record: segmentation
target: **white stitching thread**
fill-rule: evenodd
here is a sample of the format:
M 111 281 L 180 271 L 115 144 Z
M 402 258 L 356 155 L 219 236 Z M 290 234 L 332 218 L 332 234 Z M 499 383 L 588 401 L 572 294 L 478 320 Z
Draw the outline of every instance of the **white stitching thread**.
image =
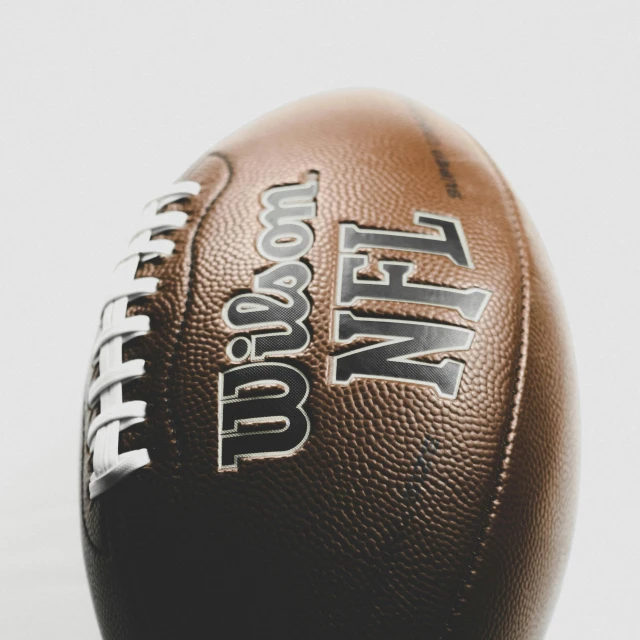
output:
M 187 223 L 187 213 L 180 211 L 158 212 L 166 205 L 186 197 L 198 195 L 201 187 L 197 182 L 185 181 L 174 184 L 169 190 L 147 204 L 143 211 L 143 223 L 131 241 L 127 254 L 114 271 L 114 286 L 103 307 L 100 329 L 92 351 L 92 364 L 99 364 L 99 375 L 90 386 L 87 395 L 87 405 L 92 408 L 99 400 L 100 410 L 89 426 L 86 437 L 87 444 L 93 455 L 93 472 L 90 479 L 89 492 L 92 499 L 106 491 L 129 474 L 150 462 L 147 449 L 139 449 L 119 454 L 119 432 L 146 419 L 146 403 L 142 401 L 123 402 L 122 384 L 144 375 L 144 360 L 139 359 L 123 362 L 122 346 L 132 338 L 149 333 L 149 318 L 145 316 L 125 316 L 129 302 L 155 292 L 159 279 L 150 277 L 135 278 L 139 263 L 160 256 L 170 256 L 174 250 L 174 243 L 168 239 L 152 239 L 156 234 L 181 228 Z

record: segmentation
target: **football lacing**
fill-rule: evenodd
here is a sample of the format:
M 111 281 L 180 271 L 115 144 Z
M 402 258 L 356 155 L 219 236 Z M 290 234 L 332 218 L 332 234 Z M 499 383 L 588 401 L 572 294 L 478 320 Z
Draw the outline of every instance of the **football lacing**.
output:
M 114 284 L 103 308 L 100 328 L 92 352 L 92 366 L 99 365 L 99 374 L 89 387 L 86 404 L 91 408 L 100 402 L 100 411 L 90 423 L 86 437 L 87 444 L 93 455 L 93 470 L 89 485 L 90 498 L 95 498 L 134 471 L 148 464 L 150 460 L 147 449 L 138 449 L 119 454 L 119 432 L 145 420 L 147 403 L 138 400 L 123 402 L 123 384 L 143 375 L 145 371 L 145 361 L 141 359 L 123 361 L 123 344 L 132 338 L 147 334 L 150 329 L 149 317 L 142 315 L 126 317 L 127 307 L 135 299 L 155 293 L 159 279 L 151 277 L 135 277 L 140 262 L 172 254 L 176 245 L 169 239 L 152 239 L 158 233 L 180 229 L 186 224 L 188 216 L 184 211 L 158 212 L 165 206 L 183 198 L 196 195 L 201 191 L 198 182 L 185 181 L 174 184 L 166 193 L 148 203 L 143 211 L 143 223 L 131 242 L 126 255 L 114 270 Z

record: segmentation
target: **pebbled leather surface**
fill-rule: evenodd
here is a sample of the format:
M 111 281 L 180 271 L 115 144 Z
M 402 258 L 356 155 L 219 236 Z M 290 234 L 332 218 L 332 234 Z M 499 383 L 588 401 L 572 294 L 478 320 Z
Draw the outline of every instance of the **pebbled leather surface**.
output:
M 199 197 L 174 205 L 190 213 L 187 228 L 170 235 L 176 242 L 176 255 L 144 264 L 139 273 L 161 278 L 159 292 L 130 306 L 130 311 L 150 315 L 153 332 L 126 345 L 126 358 L 146 358 L 148 375 L 126 386 L 126 396 L 149 402 L 148 420 L 121 434 L 121 449 L 148 447 L 152 463 L 92 502 L 86 489 L 91 460 L 84 450 L 82 490 L 84 548 L 88 574 L 102 634 L 107 639 L 208 638 L 228 634 L 238 638 L 449 638 L 534 639 L 544 634 L 568 552 L 575 499 L 576 415 L 571 360 L 549 271 L 525 215 L 485 152 L 463 131 L 432 112 L 389 93 L 362 91 L 316 96 L 269 114 L 220 143 L 184 175 L 204 185 Z M 216 471 L 218 374 L 231 366 L 224 350 L 233 334 L 221 320 L 222 305 L 233 295 L 249 289 L 254 273 L 271 265 L 256 252 L 261 194 L 270 186 L 303 181 L 309 170 L 320 172 L 314 245 L 305 258 L 314 275 L 309 287 L 311 343 L 295 360 L 312 382 L 307 405 L 312 433 L 300 452 L 288 458 L 241 461 L 237 474 Z M 339 221 L 399 231 L 416 231 L 411 217 L 416 209 L 460 218 L 476 269 L 462 269 L 441 256 L 372 249 L 370 257 L 414 261 L 416 281 L 455 287 L 482 287 L 493 294 L 479 322 L 471 322 L 445 308 L 366 300 L 354 306 L 359 313 L 460 324 L 476 331 L 470 351 L 449 354 L 467 363 L 457 399 L 442 399 L 430 388 L 398 382 L 359 379 L 346 386 L 328 385 L 327 356 L 340 350 L 332 341 Z

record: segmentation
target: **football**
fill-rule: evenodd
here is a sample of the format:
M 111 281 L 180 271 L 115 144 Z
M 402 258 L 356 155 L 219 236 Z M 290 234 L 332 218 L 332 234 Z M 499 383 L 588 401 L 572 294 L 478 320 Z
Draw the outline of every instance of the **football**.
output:
M 81 492 L 85 563 L 101 633 L 108 640 L 231 638 L 326 639 L 334 638 L 527 640 L 544 637 L 571 545 L 576 490 L 577 415 L 572 362 L 562 310 L 543 249 L 522 206 L 486 152 L 466 132 L 430 110 L 395 94 L 361 89 L 311 97 L 264 116 L 221 142 L 146 206 L 137 231 L 117 268 L 101 314 L 85 397 Z

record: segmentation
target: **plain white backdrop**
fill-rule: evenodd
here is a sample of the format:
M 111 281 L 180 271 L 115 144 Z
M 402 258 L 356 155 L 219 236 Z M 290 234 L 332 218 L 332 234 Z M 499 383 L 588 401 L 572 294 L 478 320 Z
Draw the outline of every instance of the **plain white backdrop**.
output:
M 357 1 L 169 1 L 56 2 L 24 0 L 0 3 L 0 223 L 0 636 L 4 639 L 95 640 L 99 637 L 82 565 L 78 497 L 81 404 L 87 361 L 108 276 L 125 247 L 144 201 L 178 177 L 198 155 L 236 127 L 283 103 L 316 92 L 337 87 L 372 86 L 396 90 L 424 102 L 465 127 L 490 151 L 528 208 L 551 256 L 570 317 L 579 370 L 582 405 L 582 472 L 579 514 L 572 556 L 548 640 L 637 638 L 640 559 L 640 374 L 640 260 L 639 98 L 640 6 L 635 0 L 527 2 Z

